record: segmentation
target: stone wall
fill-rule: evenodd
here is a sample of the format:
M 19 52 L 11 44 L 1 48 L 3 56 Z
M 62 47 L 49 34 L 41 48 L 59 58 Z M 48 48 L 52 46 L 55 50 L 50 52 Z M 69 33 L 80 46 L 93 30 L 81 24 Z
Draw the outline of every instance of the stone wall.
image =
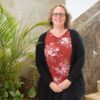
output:
M 96 4 L 84 13 L 72 23 L 72 28 L 77 29 L 80 33 L 83 38 L 84 41 L 86 54 L 85 55 L 86 59 L 84 69 L 83 71 L 84 73 L 86 85 L 86 93 L 92 93 L 97 91 L 97 80 L 100 80 L 100 9 L 99 11 L 100 7 L 100 2 L 99 0 Z

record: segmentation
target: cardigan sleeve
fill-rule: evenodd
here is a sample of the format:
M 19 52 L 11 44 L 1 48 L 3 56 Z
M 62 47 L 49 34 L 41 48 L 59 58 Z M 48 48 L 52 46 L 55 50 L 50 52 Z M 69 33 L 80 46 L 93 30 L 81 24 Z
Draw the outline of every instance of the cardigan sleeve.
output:
M 44 82 L 45 82 L 49 85 L 50 82 L 52 82 L 52 79 L 47 65 L 44 53 L 44 45 L 45 45 L 42 37 L 40 37 L 36 46 L 36 66 L 41 78 L 42 78 Z
M 85 58 L 85 54 L 84 47 L 82 39 L 78 33 L 79 32 L 73 31 L 72 34 L 73 34 L 72 39 L 72 44 L 73 50 L 72 55 L 71 68 L 70 73 L 69 71 L 68 79 L 72 82 L 74 82 L 80 74 L 81 72 L 82 74 L 82 69 L 84 65 Z

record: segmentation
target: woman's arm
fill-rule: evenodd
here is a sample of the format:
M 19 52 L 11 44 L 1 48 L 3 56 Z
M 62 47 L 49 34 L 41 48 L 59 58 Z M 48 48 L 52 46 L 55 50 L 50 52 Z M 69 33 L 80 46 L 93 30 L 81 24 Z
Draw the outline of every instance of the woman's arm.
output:
M 74 30 L 72 34 L 74 34 L 72 38 L 73 40 L 72 39 L 73 44 L 72 42 L 73 46 L 73 51 L 72 60 L 71 69 L 68 76 L 68 80 L 70 80 L 72 82 L 77 78 L 80 73 L 82 73 L 82 69 L 84 65 L 85 59 L 85 54 L 84 47 L 82 39 L 79 34 L 79 33 L 75 31 Z
M 36 46 L 36 66 L 38 71 L 40 75 L 40 77 L 42 77 L 44 82 L 46 82 L 47 84 L 51 84 L 50 83 L 52 80 L 48 67 L 45 59 L 44 50 L 44 42 L 42 37 L 40 37 Z

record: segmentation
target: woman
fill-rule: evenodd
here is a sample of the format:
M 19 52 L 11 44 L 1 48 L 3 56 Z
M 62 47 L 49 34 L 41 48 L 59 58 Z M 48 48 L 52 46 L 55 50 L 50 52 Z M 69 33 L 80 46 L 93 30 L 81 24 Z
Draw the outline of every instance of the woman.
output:
M 36 47 L 36 65 L 38 70 L 40 74 L 39 83 L 38 85 L 39 89 L 39 100 L 82 100 L 85 90 L 84 80 L 82 72 L 82 70 L 84 63 L 84 48 L 81 37 L 77 31 L 70 29 L 69 28 L 70 17 L 67 11 L 63 5 L 57 5 L 50 11 L 49 23 L 51 27 L 51 29 L 44 33 L 40 36 Z

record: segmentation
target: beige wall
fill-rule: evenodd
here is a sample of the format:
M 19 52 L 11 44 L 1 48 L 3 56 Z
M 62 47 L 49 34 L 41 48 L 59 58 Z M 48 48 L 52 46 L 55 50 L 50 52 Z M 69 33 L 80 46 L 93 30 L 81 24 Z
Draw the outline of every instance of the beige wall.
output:
M 60 3 L 64 4 L 65 3 L 64 1 L 66 0 L 0 0 L 1 3 L 5 5 L 5 6 L 9 11 L 15 15 L 18 20 L 22 20 L 23 19 L 25 24 L 25 21 L 26 23 L 28 19 L 32 19 L 32 22 L 35 23 L 40 22 L 38 21 L 46 20 L 48 16 L 49 10 L 54 4 Z

